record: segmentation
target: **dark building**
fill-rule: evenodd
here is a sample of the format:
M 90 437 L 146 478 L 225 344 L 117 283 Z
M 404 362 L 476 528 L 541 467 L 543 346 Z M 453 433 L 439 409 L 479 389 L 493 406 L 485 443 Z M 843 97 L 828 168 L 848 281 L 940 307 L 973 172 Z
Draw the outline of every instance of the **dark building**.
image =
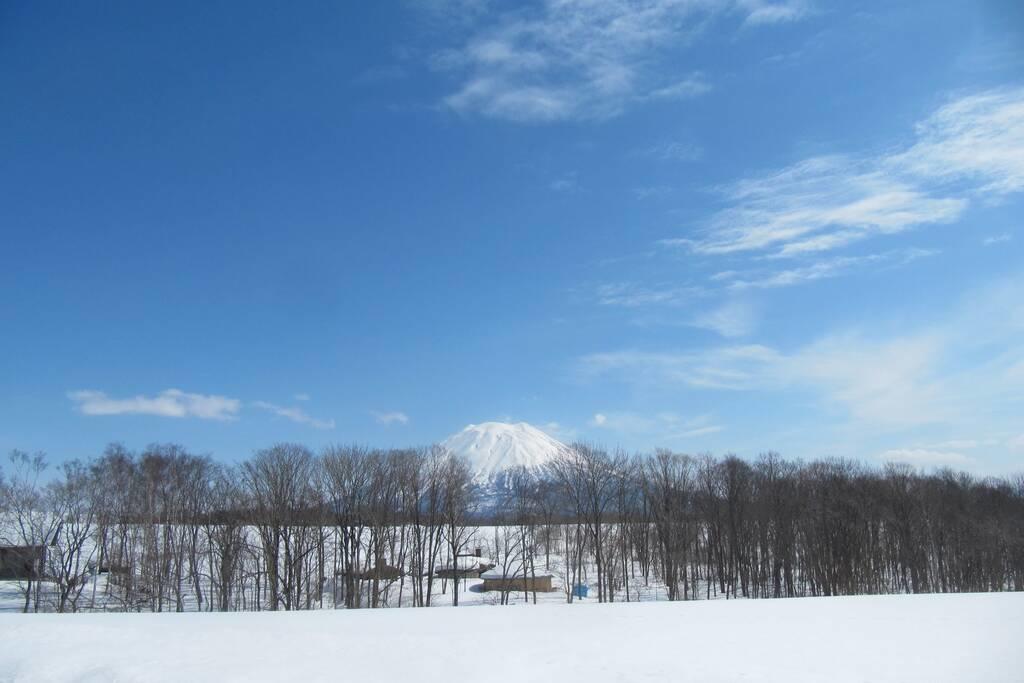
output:
M 44 567 L 46 547 L 42 545 L 36 546 L 0 546 L 0 580 L 33 580 L 40 577 Z

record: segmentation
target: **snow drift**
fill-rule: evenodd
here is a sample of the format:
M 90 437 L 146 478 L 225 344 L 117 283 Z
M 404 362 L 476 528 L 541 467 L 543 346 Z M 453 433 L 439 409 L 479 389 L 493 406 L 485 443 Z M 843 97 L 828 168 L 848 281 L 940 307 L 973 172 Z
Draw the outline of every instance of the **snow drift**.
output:
M 893 682 L 1020 681 L 1024 662 L 1024 593 L 992 593 L 702 602 L 295 612 L 151 614 L 0 614 L 0 680 L 7 681 L 348 681 L 414 681 L 421 683 L 480 680 L 490 683 L 538 681 L 664 681 Z

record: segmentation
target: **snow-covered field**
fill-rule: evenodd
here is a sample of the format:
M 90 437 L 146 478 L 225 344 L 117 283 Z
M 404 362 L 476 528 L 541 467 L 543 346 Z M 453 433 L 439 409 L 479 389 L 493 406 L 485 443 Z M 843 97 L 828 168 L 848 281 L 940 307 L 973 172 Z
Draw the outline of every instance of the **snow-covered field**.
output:
M 331 611 L 285 613 L 0 615 L 0 681 L 414 681 L 418 683 L 476 680 L 498 683 L 505 681 L 737 681 L 959 681 L 1024 681 L 1024 593 L 1004 593 L 668 603 L 599 604 L 464 609 Z

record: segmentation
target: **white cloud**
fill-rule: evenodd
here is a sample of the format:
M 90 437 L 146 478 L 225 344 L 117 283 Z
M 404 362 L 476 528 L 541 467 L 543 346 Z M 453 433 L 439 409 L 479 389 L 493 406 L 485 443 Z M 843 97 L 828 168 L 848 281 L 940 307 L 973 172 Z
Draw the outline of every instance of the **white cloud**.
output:
M 257 407 L 300 424 L 305 424 L 321 430 L 330 430 L 335 428 L 335 422 L 333 419 L 329 420 L 324 420 L 311 417 L 301 409 L 293 407 L 285 407 L 262 401 L 257 401 L 252 404 Z
M 748 12 L 745 23 L 749 25 L 756 25 L 791 22 L 802 18 L 811 12 L 810 3 L 797 0 L 791 0 L 787 2 L 766 2 L 762 0 L 740 0 L 739 4 Z
M 906 448 L 904 449 L 891 449 L 879 454 L 878 459 L 883 462 L 888 462 L 908 464 L 920 468 L 948 467 L 965 470 L 976 468 L 978 464 L 975 459 L 956 452 L 921 449 Z
M 510 88 L 499 80 L 491 78 L 478 78 L 469 82 L 458 92 L 445 98 L 445 105 L 457 111 L 466 111 L 478 109 L 488 116 L 519 121 L 552 121 L 571 117 L 576 107 L 573 93 L 537 87 L 524 87 Z
M 572 192 L 578 190 L 579 186 L 576 172 L 571 172 L 553 180 L 548 185 L 550 189 L 556 192 Z
M 698 315 L 693 322 L 693 326 L 714 331 L 723 337 L 732 338 L 745 336 L 751 333 L 757 325 L 758 316 L 753 306 L 746 302 L 734 301 L 725 304 L 717 308 Z
M 945 350 L 945 340 L 938 335 L 921 334 L 880 341 L 852 334 L 825 338 L 788 356 L 774 371 L 779 381 L 811 386 L 823 392 L 829 401 L 844 406 L 853 418 L 872 423 L 908 425 L 942 421 L 951 415 L 946 386 L 936 368 Z
M 1018 450 L 1024 450 L 1024 432 L 1022 434 L 1014 438 L 1010 439 L 1008 444 L 1011 449 Z
M 154 396 L 139 395 L 122 399 L 111 398 L 104 392 L 92 390 L 84 390 L 72 391 L 67 394 L 81 413 L 92 416 L 134 414 L 181 418 L 188 417 L 217 420 L 232 420 L 236 418 L 241 404 L 239 400 L 217 395 L 190 394 L 177 389 L 168 389 Z
M 934 450 L 970 450 L 978 448 L 984 445 L 995 445 L 998 441 L 991 439 L 986 440 L 970 439 L 951 439 L 949 440 L 935 443 L 924 446 L 925 449 Z
M 735 270 L 727 270 L 725 271 L 721 271 L 714 274 L 709 277 L 710 280 L 715 282 L 722 281 L 733 279 L 741 273 Z
M 581 359 L 581 368 L 585 377 L 612 375 L 633 383 L 660 385 L 676 383 L 694 388 L 739 391 L 777 391 L 795 388 L 811 388 L 823 394 L 829 402 L 844 406 L 852 417 L 882 424 L 919 424 L 943 419 L 951 413 L 943 401 L 943 384 L 933 376 L 934 365 L 941 348 L 939 340 L 926 336 L 876 342 L 853 335 L 826 338 L 788 354 L 760 345 L 729 346 L 686 352 L 649 352 L 627 351 L 592 354 Z
M 876 234 L 898 233 L 921 224 L 951 221 L 959 217 L 967 204 L 967 200 L 932 196 L 908 182 L 878 170 L 873 163 L 837 156 L 812 158 L 772 174 L 746 179 L 726 189 L 726 197 L 735 205 L 719 212 L 711 220 L 708 237 L 692 244 L 691 248 L 700 253 L 717 254 L 774 249 L 777 256 L 792 256 L 835 249 Z
M 306 393 L 298 393 L 293 396 L 294 400 L 302 402 L 307 402 L 311 400 L 311 396 Z
M 766 367 L 778 362 L 781 354 L 763 345 L 739 345 L 709 349 L 678 352 L 651 352 L 635 350 L 617 351 L 590 354 L 580 359 L 579 368 L 583 379 L 613 375 L 634 383 L 659 385 L 664 384 L 684 384 L 696 388 L 729 389 L 733 390 L 750 389 L 762 384 Z
M 605 306 L 616 306 L 630 308 L 636 308 L 659 305 L 681 305 L 692 301 L 701 296 L 703 292 L 700 288 L 683 286 L 645 287 L 632 283 L 608 283 L 597 287 L 596 294 L 598 303 Z
M 838 155 L 813 157 L 775 171 L 754 176 L 719 189 L 729 205 L 710 218 L 703 238 L 687 240 L 664 240 L 663 244 L 685 246 L 701 254 L 722 254 L 771 250 L 774 256 L 789 257 L 839 248 L 872 236 L 898 233 L 928 224 L 947 223 L 961 217 L 973 197 L 997 198 L 1024 189 L 1024 89 L 1002 88 L 959 98 L 944 106 L 916 126 L 916 141 L 902 150 L 861 157 Z
M 1005 194 L 1024 190 L 1024 88 L 1002 88 L 959 98 L 942 107 L 915 128 L 919 139 L 910 149 L 889 159 L 888 163 L 915 176 L 947 181 L 961 180 L 969 182 L 977 193 Z
M 675 81 L 663 81 L 659 67 L 667 54 L 678 49 L 703 30 L 709 18 L 735 12 L 754 25 L 800 17 L 795 3 L 735 2 L 731 0 L 604 0 L 544 0 L 537 5 L 497 15 L 489 22 L 482 22 L 461 47 L 435 55 L 434 65 L 460 74 L 460 86 L 442 100 L 445 106 L 455 111 L 521 122 L 545 122 L 574 119 L 598 119 L 618 115 L 631 103 L 651 99 L 674 99 L 698 96 L 710 87 L 698 72 Z
M 371 411 L 371 414 L 375 419 L 378 424 L 388 425 L 393 424 L 407 424 L 409 421 L 409 417 L 404 413 L 399 411 L 383 412 Z
M 960 304 L 937 323 L 914 330 L 855 330 L 833 333 L 787 351 L 756 344 L 722 346 L 688 350 L 662 351 L 625 350 L 590 354 L 580 359 L 578 367 L 582 380 L 604 377 L 665 389 L 675 385 L 717 390 L 778 392 L 790 390 L 810 391 L 825 405 L 838 406 L 861 425 L 901 427 L 943 423 L 952 426 L 991 419 L 992 413 L 1024 400 L 1020 387 L 1024 371 L 1024 301 L 1019 295 L 1024 279 L 1016 276 L 968 293 Z
M 842 276 L 867 265 L 885 266 L 902 265 L 940 253 L 936 250 L 916 249 L 904 249 L 860 256 L 849 256 L 828 258 L 803 266 L 775 271 L 759 273 L 728 273 L 732 280 L 728 287 L 738 290 L 753 288 L 773 288 L 797 285 L 812 281 Z M 721 272 L 713 277 L 723 279 Z
M 539 428 L 550 436 L 560 441 L 567 443 L 572 441 L 576 438 L 577 430 L 573 428 L 567 427 L 555 421 L 552 421 L 539 425 Z
M 717 425 L 711 425 L 704 427 L 697 427 L 683 431 L 675 435 L 678 437 L 696 437 L 719 432 L 725 429 L 721 426 Z
M 686 99 L 699 96 L 711 90 L 711 86 L 706 81 L 701 73 L 695 73 L 686 78 L 662 87 L 657 88 L 648 95 L 651 99 L 671 100 L 674 99 Z
M 641 415 L 631 412 L 596 413 L 589 423 L 591 427 L 627 435 L 642 435 L 660 439 L 670 440 L 682 438 L 693 438 L 719 432 L 725 428 L 715 423 L 710 415 L 702 415 L 694 417 L 684 417 L 671 412 L 662 412 L 651 415 Z
M 1002 234 L 985 237 L 982 242 L 983 246 L 990 246 L 1011 241 L 1012 237 L 1009 233 L 1002 233 Z

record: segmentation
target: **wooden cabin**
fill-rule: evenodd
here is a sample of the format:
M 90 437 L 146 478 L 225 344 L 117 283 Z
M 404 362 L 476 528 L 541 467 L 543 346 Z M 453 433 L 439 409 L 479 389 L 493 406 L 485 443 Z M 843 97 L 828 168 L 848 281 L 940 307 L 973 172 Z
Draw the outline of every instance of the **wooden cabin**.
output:
M 483 591 L 525 592 L 551 592 L 555 589 L 553 585 L 553 575 L 546 572 L 538 572 L 534 574 L 520 569 L 506 571 L 499 568 L 494 568 L 481 574 L 480 577 L 483 581 Z
M 461 578 L 480 578 L 481 574 L 496 566 L 489 558 L 483 557 L 480 549 L 476 549 L 473 554 L 462 554 L 457 556 L 454 562 L 435 570 L 436 577 L 451 579 L 456 577 Z

